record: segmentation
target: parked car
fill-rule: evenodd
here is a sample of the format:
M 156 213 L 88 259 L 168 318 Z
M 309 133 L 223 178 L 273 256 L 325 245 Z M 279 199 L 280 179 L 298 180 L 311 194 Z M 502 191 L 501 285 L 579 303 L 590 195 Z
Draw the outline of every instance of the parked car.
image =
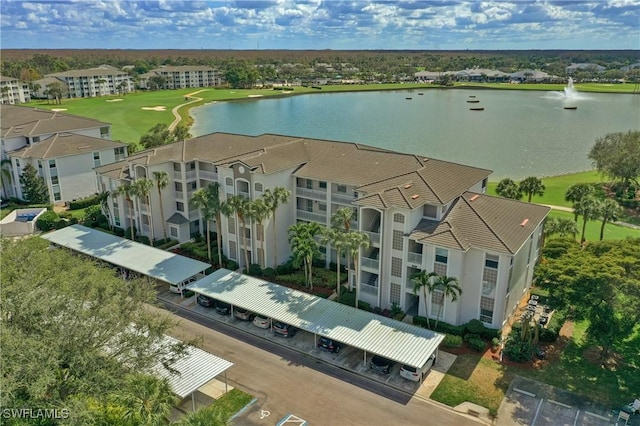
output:
M 239 308 L 234 308 L 234 317 L 241 320 L 246 321 L 253 321 L 256 315 L 252 312 L 245 309 Z
M 296 328 L 288 324 L 276 321 L 273 325 L 273 330 L 275 335 L 280 335 L 284 337 L 292 337 L 296 334 L 297 330 Z
M 323 337 L 322 337 L 318 340 L 317 347 L 328 351 L 333 353 L 337 353 L 339 352 L 341 347 L 339 343 L 333 340 Z
M 271 327 L 271 322 L 269 318 L 260 315 L 256 315 L 253 320 L 253 324 L 258 327 L 261 328 L 267 329 Z
M 374 355 L 371 360 L 369 365 L 370 369 L 372 369 L 376 372 L 385 374 L 389 374 L 394 363 L 392 361 L 377 355 Z
M 231 312 L 231 305 L 227 303 L 219 301 L 216 301 L 215 306 L 216 312 L 221 315 L 229 315 Z
M 197 299 L 197 303 L 202 306 L 207 307 L 215 307 L 215 300 L 207 296 L 200 294 L 198 294 Z
M 434 353 L 425 364 L 421 369 L 406 365 L 402 365 L 399 374 L 402 377 L 408 380 L 418 382 L 423 378 L 426 376 L 434 364 L 436 360 L 436 354 Z

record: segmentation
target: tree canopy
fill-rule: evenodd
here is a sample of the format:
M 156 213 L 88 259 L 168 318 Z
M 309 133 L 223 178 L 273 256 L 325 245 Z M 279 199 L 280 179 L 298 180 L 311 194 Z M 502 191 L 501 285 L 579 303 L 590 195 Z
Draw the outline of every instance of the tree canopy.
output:
M 27 163 L 23 169 L 20 178 L 20 182 L 23 187 L 23 198 L 32 204 L 45 204 L 50 202 L 48 189 L 44 180 L 41 176 L 39 176 L 33 164 Z
M 186 139 L 191 137 L 187 128 L 181 125 L 176 126 L 173 130 L 169 130 L 169 127 L 163 123 L 158 123 L 140 138 L 140 143 L 146 150 Z
M 69 408 L 70 422 L 76 424 L 114 424 L 104 419 L 107 413 L 126 413 L 136 409 L 117 396 L 127 392 L 127 383 L 140 383 L 130 377 L 151 372 L 150 368 L 160 362 L 169 366 L 184 354 L 186 344 L 160 345 L 165 333 L 176 324 L 171 318 L 157 315 L 145 305 L 154 303 L 155 294 L 152 284 L 144 280 L 121 280 L 112 269 L 63 249 L 48 249 L 49 243 L 37 237 L 19 240 L 1 239 L 0 246 L 2 258 L 0 300 L 2 349 L 0 353 L 3 381 L 0 403 L 3 407 Z M 120 424 L 143 424 L 133 419 Z M 143 379 L 147 382 L 156 381 L 155 377 Z M 149 413 L 159 413 L 147 407 Z
M 639 183 L 640 173 L 640 131 L 628 131 L 608 134 L 603 137 L 598 138 L 588 154 L 588 158 L 592 160 L 594 166 L 601 172 L 615 180 L 619 180 L 626 185 L 632 182 Z
M 516 182 L 509 178 L 503 178 L 498 184 L 496 188 L 497 194 L 505 198 L 515 199 L 518 200 L 522 198 L 522 191 L 519 186 Z

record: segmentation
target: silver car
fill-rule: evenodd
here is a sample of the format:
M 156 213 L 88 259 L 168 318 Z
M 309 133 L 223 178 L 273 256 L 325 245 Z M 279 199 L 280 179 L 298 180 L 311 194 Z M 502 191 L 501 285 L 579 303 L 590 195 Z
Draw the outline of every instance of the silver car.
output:
M 260 328 L 267 329 L 271 327 L 271 320 L 268 318 L 257 314 L 253 320 L 253 324 L 258 327 Z

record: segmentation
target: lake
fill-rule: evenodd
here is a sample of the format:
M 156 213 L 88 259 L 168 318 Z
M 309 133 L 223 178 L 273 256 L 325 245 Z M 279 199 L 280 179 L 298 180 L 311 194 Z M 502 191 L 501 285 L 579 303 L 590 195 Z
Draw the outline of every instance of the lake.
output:
M 491 181 L 507 177 L 518 179 L 528 176 L 548 176 L 587 170 L 593 168 L 587 154 L 597 138 L 609 133 L 640 129 L 640 95 L 578 93 L 568 97 L 560 92 L 462 89 L 416 89 L 397 91 L 330 93 L 212 103 L 191 110 L 195 122 L 190 131 L 195 136 L 216 132 L 225 132 L 252 135 L 268 133 L 360 143 L 494 170 Z M 473 107 L 485 108 L 481 111 L 471 111 Z M 564 107 L 578 107 L 569 110 Z

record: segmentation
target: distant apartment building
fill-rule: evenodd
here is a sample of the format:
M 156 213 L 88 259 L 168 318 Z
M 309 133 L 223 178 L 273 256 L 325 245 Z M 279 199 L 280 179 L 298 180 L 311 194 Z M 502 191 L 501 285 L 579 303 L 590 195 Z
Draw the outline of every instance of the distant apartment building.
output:
M 38 109 L 7 105 L 0 107 L 2 156 L 3 160 L 10 160 L 9 171 L 12 178 L 4 179 L 2 187 L 3 197 L 12 197 L 23 198 L 23 189 L 20 183 L 20 177 L 24 168 L 28 164 L 33 165 L 48 186 L 51 203 L 62 203 L 89 196 L 98 192 L 95 174 L 92 168 L 124 159 L 126 155 L 126 144 L 111 140 L 111 125 L 97 120 L 62 113 Z
M 23 103 L 30 102 L 31 98 L 29 87 L 27 83 L 19 81 L 20 80 L 10 77 L 0 76 L 0 104 L 9 104 L 13 105 Z
M 141 89 L 146 89 L 153 88 L 153 77 L 160 77 L 163 85 L 161 89 L 176 89 L 187 88 L 210 87 L 219 86 L 223 84 L 223 78 L 221 74 L 213 68 L 206 66 L 164 66 L 150 71 L 138 77 L 138 84 Z
M 222 201 L 238 195 L 254 200 L 260 198 L 267 188 L 286 187 L 291 193 L 291 200 L 279 207 L 275 218 L 268 218 L 262 225 L 250 220 L 244 225 L 235 215 L 223 216 L 221 222 L 224 255 L 244 266 L 244 249 L 248 252 L 249 262 L 274 267 L 274 254 L 283 262 L 291 255 L 287 231 L 290 225 L 300 222 L 313 222 L 330 227 L 332 215 L 340 208 L 354 209 L 351 229 L 365 232 L 372 244 L 359 252 L 358 272 L 350 265 L 349 286 L 358 286 L 360 299 L 382 309 L 396 305 L 409 313 L 437 317 L 453 324 L 461 324 L 475 318 L 492 327 L 501 328 L 531 285 L 534 266 L 539 256 L 543 225 L 550 208 L 485 194 L 489 170 L 356 144 L 267 134 L 255 137 L 220 133 L 215 133 L 137 153 L 123 161 L 96 168 L 100 191 L 110 191 L 143 177 L 153 178 L 154 172 L 165 172 L 170 178 L 160 197 L 156 190 L 150 192 L 150 205 L 137 197 L 132 204 L 121 195 L 110 200 L 111 220 L 114 226 L 128 228 L 131 220 L 143 235 L 160 237 L 166 230 L 171 238 L 183 242 L 205 230 L 201 212 L 190 204 L 194 191 L 216 182 L 219 186 Z M 412 278 L 420 270 L 456 277 L 464 291 L 456 302 L 447 299 L 438 288 L 426 297 L 414 293 Z M 329 245 L 322 247 L 326 263 L 337 260 L 335 250 Z M 276 237 L 272 234 L 276 222 Z
M 605 67 L 594 63 L 574 63 L 564 69 L 569 76 L 577 71 L 590 71 L 598 73 L 603 73 L 606 69 Z
M 47 97 L 46 91 L 49 85 L 55 82 L 63 85 L 64 97 L 73 98 L 85 98 L 124 94 L 132 92 L 134 88 L 133 78 L 127 72 L 108 65 L 103 65 L 95 68 L 76 70 L 72 70 L 50 74 L 46 75 L 44 79 L 36 81 L 40 86 L 37 97 Z

